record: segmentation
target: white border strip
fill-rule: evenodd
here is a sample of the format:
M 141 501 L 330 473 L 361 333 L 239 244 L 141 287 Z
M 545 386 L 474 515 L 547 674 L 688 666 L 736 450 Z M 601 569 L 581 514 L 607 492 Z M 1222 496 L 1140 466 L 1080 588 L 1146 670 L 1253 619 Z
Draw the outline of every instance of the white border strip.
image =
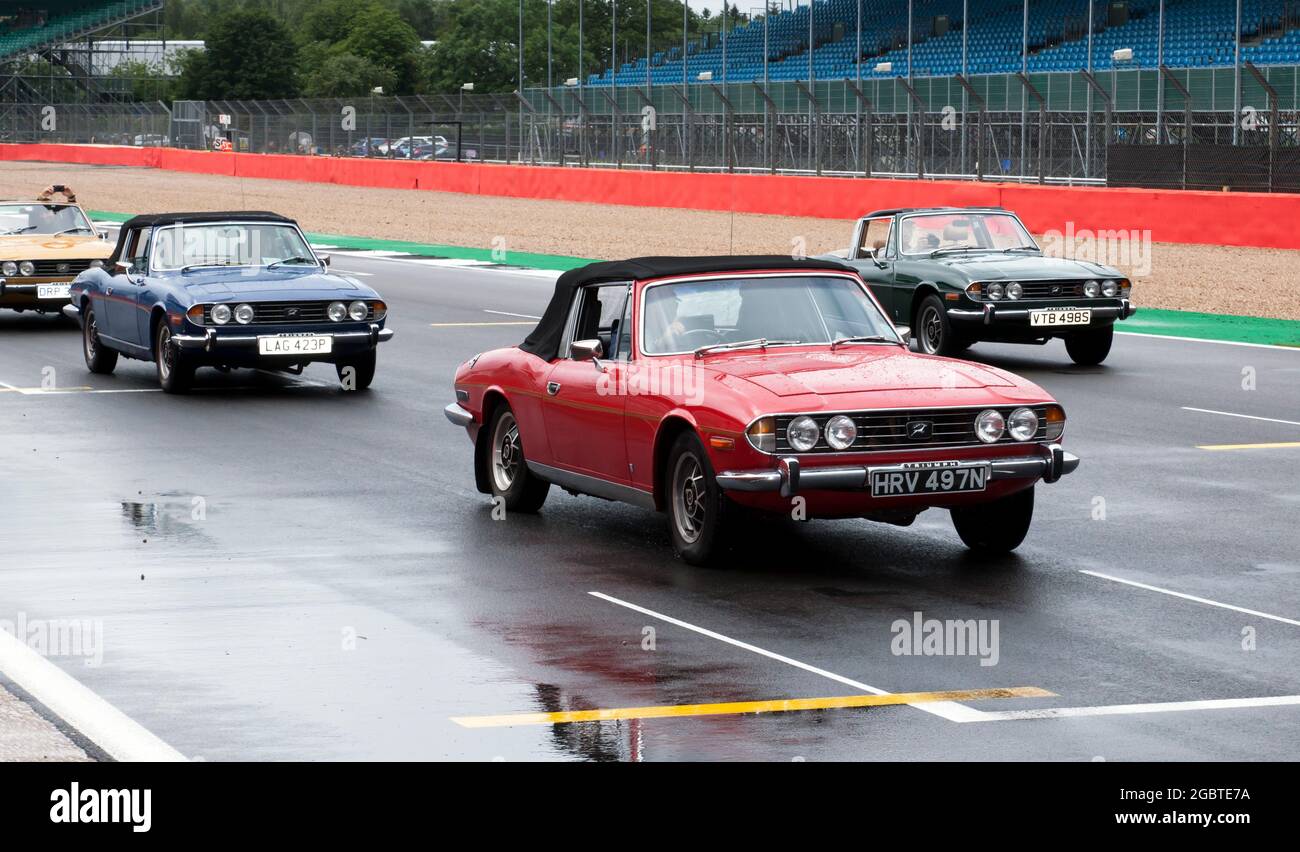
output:
M 1296 620 L 1236 606 L 1167 589 L 1090 570 L 1081 570 L 1080 573 L 1146 590 L 1155 592 L 1203 604 L 1300 627 L 1300 620 Z
M 1053 708 L 1030 710 L 982 712 L 979 718 L 972 721 L 1009 721 L 1158 713 L 1206 710 L 1218 710 L 1300 705 L 1300 695 L 1287 696 L 1247 698 L 1196 700 L 1191 701 L 1085 707 Z
M 70 726 L 116 760 L 136 762 L 175 762 L 187 760 L 182 754 L 8 632 L 0 631 L 0 670 L 15 684 Z
M 734 646 L 749 651 L 874 695 L 888 695 L 892 693 L 756 646 L 596 591 L 589 591 L 592 596 Z M 957 702 L 946 701 L 942 702 L 929 702 L 906 705 L 953 722 L 979 721 L 985 713 Z
M 1300 426 L 1300 421 L 1293 421 L 1266 417 L 1192 407 L 1182 406 L 1182 410 L 1194 412 L 1212 414 L 1268 422 L 1289 425 Z
M 1247 342 L 1212 339 L 1129 331 L 1115 331 L 1116 335 L 1134 336 L 1152 339 L 1177 340 L 1187 342 L 1206 343 L 1297 352 L 1300 352 L 1300 346 L 1289 346 L 1273 344 L 1263 344 Z

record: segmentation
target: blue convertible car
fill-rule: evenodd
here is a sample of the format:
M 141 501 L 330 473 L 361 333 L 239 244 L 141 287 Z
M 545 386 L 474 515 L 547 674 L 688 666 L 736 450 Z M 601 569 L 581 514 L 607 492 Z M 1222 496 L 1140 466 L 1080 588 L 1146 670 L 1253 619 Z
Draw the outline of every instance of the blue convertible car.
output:
M 349 277 L 327 271 L 328 258 L 316 256 L 295 221 L 266 211 L 138 215 L 123 224 L 115 250 L 103 268 L 91 268 L 75 277 L 65 312 L 81 322 L 85 362 L 92 373 L 112 373 L 119 356 L 155 361 L 161 387 L 172 394 L 187 391 L 199 366 L 270 369 L 299 373 L 310 362 L 333 363 L 345 390 L 364 390 L 374 378 L 377 345 L 391 338 L 393 332 L 385 327 L 387 307 L 374 290 Z

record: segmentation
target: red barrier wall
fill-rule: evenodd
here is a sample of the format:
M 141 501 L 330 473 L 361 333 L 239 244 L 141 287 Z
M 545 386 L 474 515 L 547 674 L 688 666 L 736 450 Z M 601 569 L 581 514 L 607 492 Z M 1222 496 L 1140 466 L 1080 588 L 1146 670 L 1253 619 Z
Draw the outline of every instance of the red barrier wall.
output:
M 962 182 L 638 171 L 222 153 L 161 148 L 43 144 L 0 144 L 0 159 L 136 166 L 215 175 L 293 180 L 368 187 L 429 190 L 506 197 L 844 219 L 851 219 L 875 209 L 916 206 L 989 205 L 1014 209 L 1033 232 L 1067 231 L 1149 230 L 1154 241 L 1300 249 L 1300 194 L 1227 193 Z

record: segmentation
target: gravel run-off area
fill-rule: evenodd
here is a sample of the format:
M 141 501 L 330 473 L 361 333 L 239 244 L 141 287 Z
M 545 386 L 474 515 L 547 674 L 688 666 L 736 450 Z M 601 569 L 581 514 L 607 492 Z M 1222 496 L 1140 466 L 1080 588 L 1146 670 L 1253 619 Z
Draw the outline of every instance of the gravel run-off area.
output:
M 295 218 L 310 232 L 608 259 L 645 255 L 685 255 L 806 252 L 811 255 L 844 248 L 851 238 L 852 221 L 496 197 L 412 190 L 387 190 L 281 180 L 232 178 L 149 169 L 24 162 L 0 162 L 0 197 L 27 199 L 52 182 L 72 185 L 87 209 L 124 213 L 265 208 Z M 1300 320 L 1300 251 L 1165 243 L 1145 244 L 1139 239 L 1118 246 L 1119 252 L 1096 251 L 1090 242 L 1076 242 L 1075 256 L 1112 262 L 1134 279 L 1134 302 L 1145 307 Z M 1068 241 L 1049 236 L 1042 244 L 1055 253 L 1070 252 Z

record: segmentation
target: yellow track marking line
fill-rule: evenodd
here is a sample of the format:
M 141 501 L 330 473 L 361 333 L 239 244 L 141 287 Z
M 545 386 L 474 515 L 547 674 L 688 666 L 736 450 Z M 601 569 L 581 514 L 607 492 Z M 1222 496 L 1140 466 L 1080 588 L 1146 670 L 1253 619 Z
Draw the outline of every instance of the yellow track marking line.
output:
M 653 706 L 486 716 L 452 717 L 452 721 L 465 728 L 479 728 L 530 725 L 546 725 L 630 719 L 672 718 L 888 706 L 933 702 L 1042 697 L 1054 697 L 1054 693 L 1035 687 L 1005 688 L 869 695 L 858 695 L 822 698 L 782 699 L 702 704 Z
M 535 326 L 537 322 L 529 321 L 485 321 L 481 322 L 461 322 L 439 323 L 431 323 L 430 326 L 435 328 L 448 327 L 480 327 L 503 326 Z
M 1300 448 L 1300 442 L 1271 442 L 1267 443 L 1239 444 L 1200 445 L 1196 448 L 1211 451 L 1219 451 L 1253 449 L 1269 449 L 1292 448 Z

